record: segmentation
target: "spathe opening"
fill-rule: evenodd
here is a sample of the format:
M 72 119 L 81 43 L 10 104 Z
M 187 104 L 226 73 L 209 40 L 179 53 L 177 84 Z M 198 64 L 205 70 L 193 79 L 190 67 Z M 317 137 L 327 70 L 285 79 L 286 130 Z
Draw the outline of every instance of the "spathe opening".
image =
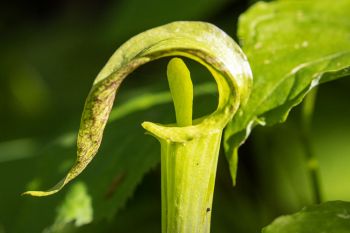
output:
M 133 113 L 144 114 L 144 120 L 147 121 L 157 122 L 163 124 L 172 124 L 176 122 L 174 106 L 171 97 L 166 73 L 168 62 L 174 57 L 166 57 L 148 63 L 139 67 L 125 78 L 118 91 L 112 112 L 110 116 L 110 122 Z M 183 60 L 190 71 L 194 89 L 193 108 L 193 120 L 197 119 L 204 116 L 212 113 L 216 110 L 218 103 L 218 94 L 216 82 L 209 71 L 202 65 L 195 61 L 184 57 L 176 56 Z M 118 112 L 122 109 L 122 114 Z

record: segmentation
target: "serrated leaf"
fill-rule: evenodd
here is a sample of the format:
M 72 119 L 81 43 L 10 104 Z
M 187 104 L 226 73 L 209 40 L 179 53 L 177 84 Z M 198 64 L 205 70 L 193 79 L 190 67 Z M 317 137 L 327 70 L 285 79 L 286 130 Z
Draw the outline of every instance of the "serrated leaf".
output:
M 56 217 L 54 224 L 49 228 L 45 229 L 44 233 L 55 233 L 66 232 L 66 228 L 70 227 L 71 224 L 78 227 L 90 223 L 93 219 L 93 214 L 92 201 L 90 195 L 89 195 L 85 184 L 81 182 L 73 185 L 70 190 L 67 194 L 64 200 L 61 204 Z
M 317 205 L 311 206 L 304 209 L 297 213 L 290 215 L 280 217 L 275 220 L 268 226 L 263 229 L 261 233 L 313 233 L 317 232 L 328 233 L 350 233 L 350 203 L 341 201 L 332 201 Z
M 237 150 L 249 135 L 253 127 L 257 125 L 271 125 L 285 120 L 291 108 L 300 103 L 305 95 L 316 85 L 350 75 L 350 22 L 347 18 L 350 14 L 350 0 L 340 0 L 335 3 L 329 0 L 315 1 L 292 1 L 288 0 L 269 3 L 259 2 L 240 17 L 238 34 L 253 71 L 254 80 L 252 93 L 249 100 L 245 106 L 241 107 L 227 128 L 225 134 L 225 146 L 233 180 L 235 181 L 237 161 Z

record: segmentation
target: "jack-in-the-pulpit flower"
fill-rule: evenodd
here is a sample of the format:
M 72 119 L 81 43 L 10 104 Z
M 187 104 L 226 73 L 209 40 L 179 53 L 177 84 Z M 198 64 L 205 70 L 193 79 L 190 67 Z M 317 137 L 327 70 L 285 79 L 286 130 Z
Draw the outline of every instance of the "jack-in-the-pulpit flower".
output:
M 163 232 L 172 233 L 208 233 L 210 229 L 210 221 L 215 178 L 218 157 L 223 129 L 232 118 L 241 104 L 247 100 L 252 84 L 252 75 L 247 59 L 237 44 L 226 34 L 212 24 L 200 22 L 175 22 L 146 31 L 130 39 L 116 51 L 94 81 L 92 88 L 87 98 L 82 116 L 77 142 L 77 159 L 74 165 L 68 173 L 56 186 L 46 191 L 29 191 L 24 194 L 36 196 L 46 196 L 57 192 L 65 185 L 82 172 L 95 156 L 101 143 L 104 129 L 115 98 L 116 92 L 124 78 L 138 67 L 150 61 L 164 57 L 187 57 L 200 63 L 208 69 L 216 81 L 219 96 L 217 109 L 212 113 L 199 119 L 192 119 L 193 89 L 189 71 L 183 61 L 179 58 L 174 58 L 169 62 L 167 72 L 170 90 L 174 101 L 177 122 L 171 125 L 164 125 L 148 122 L 141 124 L 148 132 L 159 140 L 161 145 L 162 225 Z

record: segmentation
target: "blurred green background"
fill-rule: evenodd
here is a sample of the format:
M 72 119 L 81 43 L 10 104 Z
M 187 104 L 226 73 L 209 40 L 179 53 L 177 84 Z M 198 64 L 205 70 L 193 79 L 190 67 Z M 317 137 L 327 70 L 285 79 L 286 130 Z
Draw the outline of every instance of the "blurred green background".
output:
M 75 159 L 74 141 L 85 99 L 96 75 L 114 51 L 127 39 L 147 29 L 177 20 L 199 20 L 213 23 L 235 38 L 237 18 L 255 1 L 243 0 L 193 0 L 165 1 L 159 0 L 57 1 L 5 1 L 0 2 L 0 196 L 0 233 L 73 232 L 160 232 L 160 185 L 159 150 L 157 142 L 143 132 L 140 123 L 145 120 L 167 123 L 175 120 L 172 106 L 168 102 L 150 107 L 153 98 L 160 99 L 167 90 L 165 75 L 166 59 L 159 60 L 137 70 L 123 85 L 117 97 L 118 106 L 124 106 L 129 100 L 135 100 L 136 108 L 125 112 L 115 110 L 115 116 L 107 128 L 101 151 L 89 168 L 79 178 L 58 194 L 48 198 L 36 198 L 19 196 L 26 189 L 46 189 L 59 180 Z M 240 233 L 260 232 L 261 228 L 281 214 L 292 213 L 313 202 L 311 187 L 306 167 L 300 133 L 300 107 L 293 110 L 286 124 L 266 128 L 258 127 L 240 150 L 240 157 L 237 187 L 232 187 L 227 163 L 222 152 L 220 157 L 214 197 L 212 232 L 225 233 L 233 232 Z M 321 166 L 321 186 L 324 200 L 350 200 L 350 186 L 348 182 L 350 175 L 350 135 L 349 80 L 343 79 L 320 87 L 314 115 L 312 145 Z M 216 99 L 215 89 L 210 85 L 195 100 L 195 117 L 209 113 L 215 109 Z M 197 64 L 187 60 L 196 86 L 212 81 L 209 74 Z M 140 141 L 142 145 L 134 147 Z

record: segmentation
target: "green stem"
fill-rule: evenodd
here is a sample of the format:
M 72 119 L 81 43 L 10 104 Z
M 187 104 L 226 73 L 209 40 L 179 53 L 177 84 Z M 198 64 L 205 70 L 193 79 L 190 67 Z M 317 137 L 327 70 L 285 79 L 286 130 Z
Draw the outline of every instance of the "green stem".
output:
M 180 143 L 161 140 L 161 162 L 162 184 L 162 233 L 210 233 L 210 223 L 216 171 L 221 135 L 221 131 L 204 137 L 200 137 L 185 143 Z
M 314 152 L 312 147 L 311 134 L 311 125 L 317 93 L 317 88 L 314 88 L 306 97 L 303 103 L 302 110 L 302 116 L 301 120 L 302 130 L 301 134 L 302 140 L 302 144 L 305 154 L 307 162 L 307 165 L 312 186 L 314 199 L 315 203 L 321 203 L 322 201 L 321 185 L 320 178 L 318 160 Z

